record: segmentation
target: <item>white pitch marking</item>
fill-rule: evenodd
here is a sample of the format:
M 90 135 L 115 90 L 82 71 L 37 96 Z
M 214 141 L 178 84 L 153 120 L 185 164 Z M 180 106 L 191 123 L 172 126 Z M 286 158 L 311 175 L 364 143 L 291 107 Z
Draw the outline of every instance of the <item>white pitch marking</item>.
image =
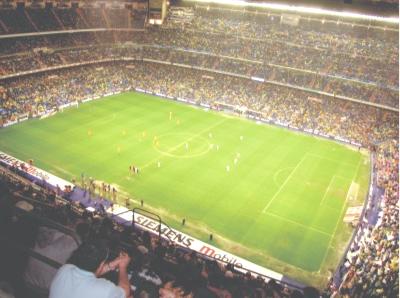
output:
M 184 145 L 193 139 L 214 128 L 222 124 L 222 123 L 227 121 L 227 119 L 222 119 L 213 125 L 209 127 L 208 127 L 196 134 L 194 134 L 186 140 L 167 150 L 167 153 L 170 153 L 174 151 L 183 145 Z M 160 159 L 163 155 L 161 155 L 161 157 L 159 156 L 156 158 L 150 161 L 141 167 L 141 169 L 143 169 L 149 166 L 155 162 Z
M 262 213 L 266 213 L 265 212 L 270 206 L 275 199 L 284 187 L 291 178 L 292 176 L 299 167 L 303 162 L 306 159 L 307 155 L 306 153 L 301 160 L 298 163 L 289 175 L 284 182 L 280 187 L 272 198 L 264 208 L 262 211 Z
M 321 234 L 323 234 L 327 236 L 331 236 L 332 235 L 328 233 L 318 229 L 300 223 L 289 219 L 281 216 L 274 213 L 268 212 L 266 212 L 266 214 L 271 215 L 275 217 L 279 218 L 290 223 L 303 227 L 305 229 L 307 229 L 312 230 Z
M 326 195 L 327 195 L 333 181 L 336 176 L 334 174 L 331 178 L 327 188 L 326 189 L 326 190 L 320 203 L 321 206 L 324 201 L 326 197 Z
M 280 186 L 279 185 L 276 180 L 277 180 L 278 175 L 282 172 L 289 169 L 291 169 L 294 167 L 287 167 L 283 168 L 279 170 L 276 172 L 275 173 L 273 177 L 273 182 L 274 182 L 276 186 Z
M 348 192 L 346 196 L 346 200 L 343 205 L 342 208 L 340 215 L 336 223 L 336 225 L 333 233 L 328 244 L 328 249 L 327 247 L 323 261 L 322 263 L 321 261 L 321 267 L 324 264 L 328 254 L 329 249 L 331 248 L 332 242 L 333 239 L 336 234 L 340 222 L 343 214 L 343 212 L 345 209 L 347 201 L 347 198 L 351 187 L 350 185 Z M 360 158 L 357 167 L 357 168 L 354 174 L 352 181 L 354 181 L 358 173 L 362 158 L 361 156 Z M 320 269 L 321 271 L 321 268 Z
M 345 180 L 349 181 L 348 180 L 352 178 L 348 178 L 336 175 L 333 175 L 328 186 L 324 195 L 320 203 L 321 206 L 322 204 L 323 203 L 325 199 L 329 189 L 330 189 L 332 181 L 334 181 L 336 177 L 337 178 Z M 349 189 L 350 191 L 350 188 Z M 347 200 L 347 197 L 346 198 Z

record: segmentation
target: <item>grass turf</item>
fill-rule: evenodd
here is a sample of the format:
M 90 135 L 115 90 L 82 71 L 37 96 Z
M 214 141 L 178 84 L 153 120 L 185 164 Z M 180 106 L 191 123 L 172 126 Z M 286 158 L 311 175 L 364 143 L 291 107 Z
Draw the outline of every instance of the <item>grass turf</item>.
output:
M 341 222 L 347 206 L 362 204 L 368 187 L 369 163 L 367 155 L 335 142 L 267 125 L 261 125 L 248 120 L 212 112 L 138 93 L 125 93 L 84 104 L 43 120 L 31 120 L 15 126 L 0 130 L 0 150 L 23 160 L 34 159 L 36 165 L 70 181 L 73 177 L 78 181 L 82 172 L 99 180 L 117 185 L 121 192 L 137 201 L 143 199 L 146 207 L 160 214 L 170 225 L 206 241 L 209 232 L 215 233 L 213 244 L 263 265 L 312 284 L 336 265 L 352 230 Z M 136 176 L 129 173 L 128 168 L 132 163 L 141 169 L 140 175 Z M 352 201 L 348 199 L 352 184 L 360 186 Z M 186 226 L 180 226 L 181 218 L 186 218 Z

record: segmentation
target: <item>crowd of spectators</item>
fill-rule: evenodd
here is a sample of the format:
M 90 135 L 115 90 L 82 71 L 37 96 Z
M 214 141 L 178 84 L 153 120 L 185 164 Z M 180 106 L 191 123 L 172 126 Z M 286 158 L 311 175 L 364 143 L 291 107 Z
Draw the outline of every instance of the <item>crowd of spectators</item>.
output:
M 231 265 L 225 265 L 204 257 L 175 245 L 154 235 L 131 226 L 123 226 L 110 219 L 105 212 L 89 212 L 79 203 L 60 198 L 52 190 L 40 188 L 8 171 L 1 169 L 0 180 L 0 188 L 4 194 L 0 201 L 2 215 L 0 228 L 7 241 L 7 255 L 2 255 L 2 264 L 14 263 L 12 267 L 0 267 L 0 280 L 7 281 L 14 289 L 14 293 L 18 298 L 24 290 L 20 280 L 29 281 L 29 285 L 39 287 L 43 290 L 49 290 L 47 284 L 55 275 L 54 268 L 47 268 L 45 275 L 43 271 L 43 265 L 39 259 L 35 259 L 32 266 L 32 257 L 22 256 L 20 250 L 15 250 L 14 245 L 30 248 L 39 253 L 43 251 L 36 249 L 40 245 L 45 246 L 47 257 L 63 265 L 69 257 L 74 248 L 82 243 L 101 241 L 110 249 L 110 260 L 122 251 L 127 252 L 131 259 L 128 269 L 133 297 L 168 297 L 172 298 L 189 297 L 264 297 L 286 298 L 318 297 L 318 291 L 313 288 L 294 290 L 273 280 L 267 280 L 263 277 L 240 273 Z M 101 276 L 118 284 L 117 272 L 113 271 Z M 54 258 L 61 236 L 68 247 L 58 251 L 58 257 Z M 66 229 L 76 235 L 76 241 L 64 233 Z M 42 284 L 40 277 L 44 278 L 47 282 Z M 19 260 L 16 267 L 15 259 Z
M 220 42 L 216 50 L 227 53 L 236 54 L 242 49 L 240 56 L 248 55 L 248 59 L 256 58 L 278 64 L 306 69 L 311 69 L 364 80 L 384 83 L 390 75 L 394 75 L 391 82 L 397 86 L 396 73 L 398 58 L 398 33 L 397 28 L 385 31 L 339 21 L 334 22 L 321 19 L 300 18 L 297 25 L 289 25 L 284 23 L 285 16 L 271 14 L 270 12 L 250 12 L 208 8 L 197 6 L 193 20 L 182 28 L 181 23 L 171 22 L 168 27 L 182 34 L 181 43 L 192 48 L 212 48 L 213 40 L 206 41 L 214 34 L 216 38 L 220 38 Z M 202 35 L 207 31 L 207 38 L 193 38 L 191 42 L 187 37 L 187 33 L 196 35 L 196 33 Z M 391 67 L 388 69 L 379 67 L 382 63 Z
M 0 48 L 0 53 L 5 54 L 0 61 L 0 75 L 8 75 L 16 72 L 39 69 L 55 65 L 62 65 L 79 57 L 79 61 L 99 59 L 103 56 L 121 58 L 122 52 L 105 48 L 129 42 L 141 45 L 150 45 L 141 54 L 145 57 L 162 58 L 178 62 L 246 75 L 252 75 L 266 80 L 293 85 L 302 88 L 310 88 L 318 91 L 398 108 L 398 30 L 392 27 L 385 29 L 337 21 L 299 17 L 296 26 L 284 22 L 285 17 L 264 12 L 233 11 L 198 6 L 190 13 L 174 15 L 176 10 L 172 10 L 166 24 L 160 27 L 150 27 L 141 32 L 129 32 L 129 15 L 127 10 L 93 8 L 89 9 L 55 9 L 42 12 L 38 9 L 11 12 L 7 10 L 3 12 L 5 16 L 16 14 L 28 15 L 33 14 L 47 14 L 55 20 L 46 24 L 51 30 L 63 30 L 55 24 L 70 24 L 62 27 L 87 28 L 126 28 L 122 31 L 91 32 L 5 39 Z M 41 30 L 45 30 L 41 24 L 45 18 L 32 16 L 19 26 L 23 29 L 31 23 Z M 138 50 L 136 46 L 123 52 L 124 57 L 137 55 Z M 51 48 L 38 57 L 36 48 Z M 84 47 L 88 48 L 80 53 L 76 51 L 71 51 L 71 47 Z M 12 18 L 5 17 L 4 23 L 13 26 Z M 53 49 L 58 49 L 57 53 L 53 53 Z M 185 23 L 179 22 L 184 17 Z
M 100 44 L 105 45 L 113 43 L 112 32 L 108 31 L 101 31 L 99 32 L 79 32 L 68 34 L 54 34 L 43 36 L 27 36 L 15 38 L 3 39 L 0 45 L 0 57 L 4 59 L 7 58 L 12 60 L 13 57 L 31 54 L 38 50 L 44 49 L 45 48 L 53 50 L 64 48 L 63 49 L 67 50 L 74 47 L 91 46 L 96 46 Z M 120 32 L 117 39 L 121 42 L 127 41 L 129 32 Z
M 399 290 L 399 278 L 398 274 L 399 266 L 399 211 L 398 207 L 399 193 L 399 144 L 397 139 L 382 144 L 377 148 L 374 169 L 376 173 L 376 186 L 382 190 L 382 196 L 379 201 L 380 207 L 379 217 L 377 223 L 373 225 L 363 222 L 361 229 L 361 239 L 352 244 L 344 264 L 341 268 L 341 273 L 343 276 L 343 282 L 339 285 L 331 284 L 328 293 L 332 294 L 339 293 L 344 297 L 369 297 L 373 298 L 384 297 L 397 297 Z
M 86 98 L 100 96 L 107 93 L 123 90 L 127 85 L 120 81 L 117 68 L 113 67 L 104 71 L 101 65 L 92 67 L 80 68 L 71 70 L 65 69 L 48 73 L 24 77 L 20 77 L 15 80 L 11 80 L 4 84 L 4 89 L 0 93 L 1 105 L 0 112 L 4 121 L 8 119 L 14 121 L 22 114 L 28 114 L 33 117 L 40 115 L 46 112 L 56 110 L 59 106 L 78 101 Z M 118 76 L 114 78 L 112 73 Z
M 50 49 L 43 49 L 30 53 L 21 54 L 11 57 L 7 56 L 0 60 L 0 74 L 7 75 L 25 71 L 43 69 L 48 67 L 65 65 L 78 62 L 85 62 L 106 59 L 119 59 L 141 57 L 207 68 L 219 71 L 231 72 L 236 74 L 257 77 L 268 81 L 287 84 L 300 88 L 306 88 L 322 92 L 327 92 L 336 96 L 342 96 L 368 102 L 385 105 L 391 107 L 398 107 L 398 93 L 392 89 L 337 77 L 322 75 L 316 72 L 289 69 L 283 66 L 260 63 L 256 61 L 249 61 L 239 60 L 233 57 L 223 57 L 212 54 L 191 52 L 176 48 L 161 48 L 157 45 L 129 44 L 112 45 L 95 43 L 96 37 L 106 41 L 111 35 L 104 33 L 90 36 L 88 33 L 75 36 L 74 40 L 70 37 L 66 39 L 66 44 L 77 44 L 66 49 L 56 49 L 59 38 L 54 40 L 54 47 Z M 83 46 L 85 39 L 95 44 Z M 124 40 L 127 35 L 120 35 Z

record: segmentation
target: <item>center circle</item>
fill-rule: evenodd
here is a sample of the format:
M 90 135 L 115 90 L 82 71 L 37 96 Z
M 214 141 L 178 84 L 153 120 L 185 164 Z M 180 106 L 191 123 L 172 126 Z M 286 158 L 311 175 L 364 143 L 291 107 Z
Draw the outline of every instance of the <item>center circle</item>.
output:
M 206 154 L 210 149 L 210 143 L 207 138 L 201 136 L 188 133 L 167 133 L 154 138 L 153 141 L 153 146 L 156 151 L 163 155 L 178 158 L 191 158 L 200 156 Z

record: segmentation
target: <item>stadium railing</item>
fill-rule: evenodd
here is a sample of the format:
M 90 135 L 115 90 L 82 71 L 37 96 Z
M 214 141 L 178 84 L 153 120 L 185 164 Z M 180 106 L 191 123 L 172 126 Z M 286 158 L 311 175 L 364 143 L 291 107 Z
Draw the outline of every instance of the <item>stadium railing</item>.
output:
M 154 220 L 158 221 L 159 224 L 158 229 L 158 236 L 160 240 L 161 238 L 161 225 L 163 224 L 165 225 L 160 216 L 154 213 L 149 211 L 142 208 L 133 208 L 132 211 L 132 227 L 134 228 L 136 227 L 135 220 L 135 213 L 142 214 L 144 213 L 147 217 L 149 217 Z M 167 226 L 169 227 L 168 224 Z

